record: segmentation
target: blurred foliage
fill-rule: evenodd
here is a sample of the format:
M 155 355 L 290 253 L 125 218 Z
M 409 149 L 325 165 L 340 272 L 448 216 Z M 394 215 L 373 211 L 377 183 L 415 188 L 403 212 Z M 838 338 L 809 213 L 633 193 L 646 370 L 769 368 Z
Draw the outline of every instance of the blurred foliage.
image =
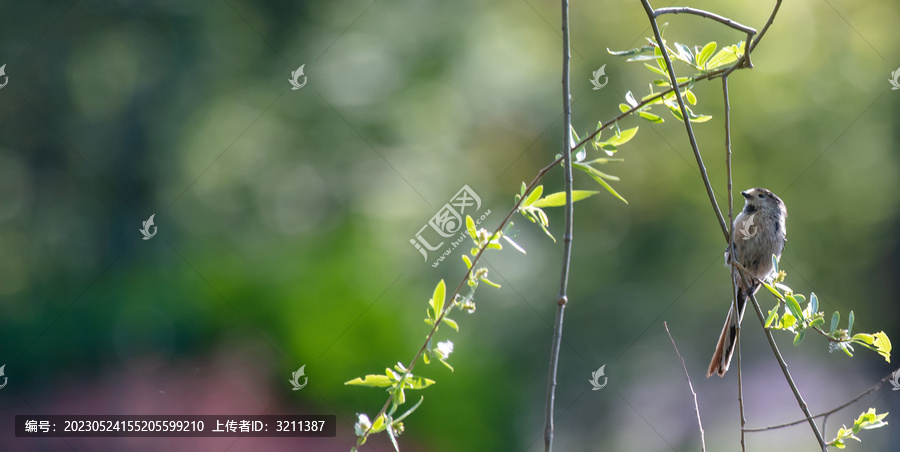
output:
M 391 346 L 421 342 L 421 307 L 437 280 L 458 281 L 464 276 L 460 265 L 429 266 L 408 242 L 458 187 L 469 183 L 493 212 L 484 227 L 498 225 L 518 187 L 562 149 L 558 5 L 554 2 L 318 1 L 60 2 L 5 2 L 0 20 L 0 58 L 10 82 L 0 93 L 0 357 L 25 393 L 50 398 L 63 380 L 99 384 L 101 372 L 148 372 L 210 353 L 220 345 L 260 341 L 270 353 L 272 391 L 308 411 L 339 414 L 339 436 L 352 446 L 355 409 L 383 404 L 383 393 L 362 394 L 341 383 L 416 352 Z M 796 290 L 819 293 L 824 309 L 855 312 L 862 330 L 882 330 L 896 338 L 900 263 L 899 98 L 886 79 L 899 63 L 898 3 L 788 2 L 753 57 L 754 68 L 730 77 L 735 188 L 765 186 L 784 199 L 790 213 L 788 243 L 781 265 L 797 277 Z M 592 196 L 576 208 L 569 308 L 559 373 L 557 444 L 559 450 L 696 448 L 697 440 L 686 389 L 661 325 L 666 319 L 693 374 L 699 376 L 712 351 L 731 288 L 720 236 L 680 122 L 670 120 L 634 137 L 616 165 L 617 189 L 628 205 L 611 196 Z M 516 239 L 528 256 L 506 249 L 487 260 L 493 280 L 511 290 L 493 291 L 454 341 L 454 373 L 432 365 L 438 383 L 407 425 L 406 450 L 537 450 L 540 444 L 546 369 L 561 251 L 536 228 L 524 228 Z M 585 130 L 616 115 L 622 98 L 659 78 L 605 51 L 639 46 L 648 24 L 638 3 L 588 3 L 572 5 L 574 129 Z M 858 391 L 825 391 L 836 383 L 864 389 L 888 366 L 873 359 L 864 370 L 845 371 L 846 355 L 794 348 L 783 351 L 813 410 L 837 405 Z M 793 420 L 795 406 L 760 335 L 744 335 L 745 383 L 752 424 Z M 713 81 L 693 87 L 711 120 L 694 128 L 719 201 L 726 211 L 721 86 Z M 732 379 L 696 381 L 710 449 L 733 447 L 738 433 Z M 743 38 L 708 20 L 670 17 L 666 38 L 692 46 Z M 769 3 L 702 1 L 689 3 L 760 29 L 770 12 Z M 785 451 L 809 446 L 811 434 L 800 428 L 776 434 Z M 866 450 L 886 450 L 900 438 L 888 428 L 867 436 Z M 284 379 L 305 363 L 310 390 L 292 392 Z M 610 386 L 594 393 L 584 380 L 604 363 Z M 153 213 L 160 232 L 150 241 L 140 241 L 139 225 Z M 309 82 L 293 92 L 287 78 L 303 63 Z M 609 84 L 592 91 L 590 74 L 605 63 Z M 561 171 L 552 171 L 543 182 L 549 192 L 562 190 Z M 562 225 L 562 211 L 547 212 L 551 225 Z M 879 413 L 897 403 L 888 397 L 875 403 Z

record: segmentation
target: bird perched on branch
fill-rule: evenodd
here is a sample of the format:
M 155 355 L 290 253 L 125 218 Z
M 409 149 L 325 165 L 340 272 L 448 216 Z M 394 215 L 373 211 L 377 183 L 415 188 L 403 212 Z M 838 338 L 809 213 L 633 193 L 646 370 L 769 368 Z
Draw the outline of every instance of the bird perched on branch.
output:
M 747 271 L 747 282 L 742 281 L 739 268 L 735 267 L 732 273 L 736 281 L 738 314 L 734 313 L 734 302 L 730 306 L 729 311 L 708 370 L 707 378 L 715 374 L 723 377 L 729 368 L 735 346 L 737 325 L 741 322 L 745 308 L 751 296 L 759 290 L 760 285 L 756 280 L 764 280 L 774 269 L 772 256 L 780 257 L 786 241 L 786 224 L 787 210 L 782 200 L 765 188 L 754 188 L 740 193 L 745 199 L 745 206 L 735 219 L 733 227 L 734 235 L 733 244 L 734 256 L 730 256 L 729 249 L 725 254 L 727 267 L 731 267 L 730 263 L 732 258 Z

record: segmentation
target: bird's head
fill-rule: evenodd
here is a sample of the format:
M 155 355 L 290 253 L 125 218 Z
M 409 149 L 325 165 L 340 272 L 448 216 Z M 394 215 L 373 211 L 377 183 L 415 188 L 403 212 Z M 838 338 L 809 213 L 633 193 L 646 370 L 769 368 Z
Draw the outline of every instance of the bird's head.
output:
M 763 210 L 779 210 L 787 213 L 783 201 L 773 193 L 765 188 L 758 187 L 740 192 L 745 199 L 745 210 L 752 212 Z

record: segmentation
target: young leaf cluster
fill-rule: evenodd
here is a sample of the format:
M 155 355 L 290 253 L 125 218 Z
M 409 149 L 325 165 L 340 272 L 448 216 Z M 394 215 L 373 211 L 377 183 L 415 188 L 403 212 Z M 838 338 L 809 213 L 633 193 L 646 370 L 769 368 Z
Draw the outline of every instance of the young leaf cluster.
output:
M 355 431 L 358 437 L 357 446 L 363 445 L 370 434 L 386 431 L 396 450 L 400 451 L 396 437 L 405 430 L 402 421 L 419 407 L 424 399 L 423 397 L 413 406 L 398 417 L 394 417 L 398 408 L 406 402 L 405 390 L 417 390 L 427 388 L 436 382 L 430 379 L 413 375 L 403 364 L 398 362 L 393 369 L 387 367 L 384 375 L 367 375 L 363 378 L 358 378 L 348 381 L 344 385 L 351 385 L 384 388 L 391 394 L 392 403 L 390 410 L 380 414 L 374 421 L 370 421 L 366 414 L 358 414 L 358 421 L 355 425 Z M 356 452 L 356 446 L 350 450 Z
M 445 281 L 441 280 L 435 288 L 426 308 L 425 324 L 432 326 L 421 353 L 408 368 L 399 363 L 393 369 L 387 368 L 384 374 L 371 374 L 345 382 L 345 385 L 384 388 L 389 394 L 390 409 L 379 414 L 372 422 L 366 414 L 359 414 L 355 429 L 357 436 L 357 447 L 363 445 L 371 434 L 379 433 L 383 431 L 387 433 L 396 451 L 400 451 L 396 438 L 405 429 L 401 421 L 417 409 L 424 399 L 423 397 L 413 406 L 398 417 L 394 417 L 399 407 L 406 403 L 405 391 L 425 389 L 436 382 L 432 379 L 416 376 L 412 373 L 412 367 L 420 355 L 426 365 L 436 359 L 453 372 L 453 367 L 449 364 L 448 359 L 454 348 L 453 342 L 448 340 L 435 343 L 435 335 L 441 325 L 446 325 L 458 332 L 460 325 L 448 315 L 456 308 L 469 313 L 475 313 L 474 292 L 481 283 L 497 288 L 502 287 L 488 279 L 488 269 L 484 267 L 473 269 L 473 261 L 467 254 L 461 256 L 468 269 L 468 281 L 469 292 L 463 296 L 458 294 L 448 302 Z M 515 248 L 524 253 L 523 249 L 508 236 L 502 232 L 492 234 L 485 229 L 476 229 L 475 223 L 471 216 L 466 216 L 466 228 L 475 246 L 470 250 L 473 257 L 489 249 L 501 250 L 502 246 L 499 242 L 502 237 Z M 351 451 L 357 451 L 355 446 Z
M 617 122 L 613 136 L 606 140 L 601 140 L 602 130 L 602 123 L 598 123 L 597 127 L 598 131 L 590 142 L 594 150 L 603 150 L 609 157 L 603 157 L 585 162 L 586 154 L 585 145 L 576 152 L 576 157 L 572 167 L 588 174 L 592 179 L 604 188 L 611 194 L 627 204 L 627 200 L 611 187 L 607 181 L 620 181 L 618 177 L 608 174 L 597 169 L 594 165 L 615 162 L 621 162 L 625 159 L 617 158 L 610 158 L 617 152 L 619 147 L 633 139 L 640 127 L 635 127 L 621 131 Z M 573 141 L 577 143 L 581 141 L 573 128 L 570 132 Z
M 543 185 L 539 185 L 532 190 L 524 200 L 519 204 L 518 211 L 526 218 L 532 222 L 540 225 L 545 233 L 555 242 L 555 238 L 548 230 L 549 224 L 549 220 L 542 208 L 564 206 L 566 202 L 566 196 L 565 192 L 559 192 L 548 195 L 542 198 L 543 190 Z M 572 203 L 585 199 L 598 193 L 597 191 L 579 190 L 572 190 Z M 522 196 L 524 196 L 527 188 L 523 181 L 521 188 L 520 194 L 516 195 L 515 201 L 518 203 Z
M 887 335 L 882 331 L 875 333 L 863 333 L 851 334 L 855 318 L 853 311 L 849 311 L 847 328 L 839 328 L 840 318 L 840 313 L 836 311 L 832 314 L 829 327 L 825 328 L 825 313 L 819 310 L 819 302 L 815 293 L 811 293 L 808 303 L 804 295 L 795 293 L 792 289 L 783 283 L 786 273 L 782 270 L 778 270 L 778 261 L 773 255 L 773 262 L 775 266 L 777 277 L 771 282 L 763 282 L 764 286 L 779 300 L 779 304 L 769 311 L 766 323 L 766 328 L 789 331 L 795 334 L 793 345 L 800 345 L 808 330 L 813 330 L 826 337 L 830 344 L 831 350 L 839 349 L 844 351 L 847 355 L 853 357 L 853 344 L 862 346 L 876 352 L 890 363 L 891 342 Z M 784 312 L 780 317 L 778 313 L 780 305 L 784 305 Z M 802 303 L 807 303 L 804 308 L 800 308 Z
M 737 44 L 727 46 L 717 51 L 717 42 L 711 41 L 701 47 L 696 46 L 692 47 L 676 42 L 671 47 L 663 40 L 665 50 L 672 61 L 678 61 L 690 67 L 695 75 L 688 77 L 677 77 L 676 84 L 688 83 L 683 92 L 686 102 L 685 109 L 691 122 L 699 123 L 709 121 L 712 116 L 695 113 L 689 105 L 697 105 L 697 96 L 692 90 L 696 77 L 707 76 L 710 72 L 737 63 L 745 53 L 745 42 L 741 41 Z M 641 61 L 650 72 L 663 78 L 653 80 L 649 87 L 649 93 L 638 102 L 630 90 L 625 95 L 626 102 L 619 105 L 621 111 L 626 112 L 646 101 L 657 99 L 636 109 L 633 114 L 654 123 L 665 122 L 660 115 L 651 111 L 654 106 L 664 106 L 678 121 L 684 121 L 674 90 L 661 95 L 653 91 L 655 86 L 666 88 L 671 87 L 668 72 L 668 67 L 663 56 L 663 51 L 652 38 L 647 38 L 649 44 L 642 47 L 624 51 L 607 50 L 612 54 L 618 56 L 629 56 L 628 62 Z M 667 24 L 663 24 L 661 33 L 664 33 Z M 652 60 L 656 65 L 649 64 Z
M 855 421 L 851 429 L 844 426 L 839 430 L 834 440 L 830 441 L 827 445 L 843 449 L 846 447 L 845 442 L 848 439 L 852 439 L 862 442 L 856 435 L 863 430 L 868 430 L 882 427 L 889 424 L 883 420 L 890 413 L 877 414 L 874 408 L 869 408 L 867 412 L 862 413 Z
M 466 280 L 469 290 L 465 295 L 454 293 L 448 301 L 445 282 L 441 280 L 436 287 L 426 309 L 425 323 L 431 327 L 425 343 L 407 368 L 400 363 L 380 374 L 371 374 L 345 382 L 346 385 L 382 388 L 389 393 L 389 400 L 372 422 L 366 414 L 359 414 L 355 429 L 358 439 L 354 452 L 374 433 L 386 432 L 397 452 L 399 448 L 396 437 L 405 430 L 402 421 L 420 406 L 424 398 L 400 415 L 395 416 L 400 407 L 406 403 L 406 390 L 419 390 L 435 384 L 434 380 L 414 375 L 412 369 L 420 357 L 426 365 L 435 359 L 453 371 L 448 359 L 453 350 L 453 343 L 448 340 L 435 343 L 435 334 L 443 324 L 458 332 L 460 326 L 449 315 L 455 308 L 473 314 L 475 310 L 474 292 L 481 283 L 497 288 L 501 287 L 489 279 L 487 267 L 472 268 L 482 254 L 489 249 L 502 250 L 501 238 L 524 255 L 526 251 L 513 240 L 512 221 L 494 234 L 484 229 L 477 229 L 472 217 L 466 216 L 466 228 L 473 242 L 470 254 L 461 256 L 468 270 Z M 578 149 L 574 149 L 581 141 L 574 129 L 570 131 L 570 140 L 575 156 L 573 167 L 588 174 L 593 180 L 614 196 L 627 204 L 626 200 L 610 185 L 609 181 L 619 181 L 618 177 L 599 170 L 596 166 L 625 160 L 613 157 L 620 147 L 634 138 L 639 127 L 620 130 L 619 117 L 605 126 L 600 122 L 589 141 L 595 151 L 603 150 L 607 156 L 586 161 L 586 142 Z M 526 184 L 522 183 L 520 192 L 515 198 L 516 210 L 531 222 L 539 224 L 544 232 L 555 242 L 555 238 L 549 231 L 549 220 L 543 208 L 566 206 L 566 192 L 558 192 L 543 196 L 543 185 L 538 185 L 529 191 Z M 722 50 L 714 54 L 717 45 L 711 42 L 700 49 L 691 49 L 676 43 L 677 52 L 665 47 L 676 60 L 687 63 L 703 74 L 737 61 L 743 53 L 743 43 Z M 641 101 L 649 101 L 654 95 L 658 98 L 633 112 L 652 122 L 664 122 L 661 117 L 649 111 L 653 105 L 666 105 L 678 119 L 682 117 L 673 93 L 654 94 L 651 84 L 651 94 Z M 652 50 L 653 55 L 640 55 L 628 61 L 656 60 L 657 67 L 646 65 L 652 72 L 665 76 L 665 65 L 661 52 L 652 45 L 630 51 L 611 54 L 638 54 Z M 599 193 L 591 190 L 572 190 L 572 201 L 576 202 Z M 702 122 L 709 120 L 709 116 L 696 114 L 687 108 L 691 121 Z M 697 99 L 689 87 L 684 92 L 689 104 L 696 105 Z M 613 135 L 606 139 L 601 138 L 601 130 L 615 125 Z M 625 98 L 632 107 L 640 105 L 629 91 Z M 656 80 L 654 85 L 669 87 L 668 80 Z M 681 78 L 678 83 L 689 81 L 693 84 L 694 78 Z M 552 166 L 562 161 L 562 155 L 557 155 Z M 631 107 L 624 106 L 622 111 L 628 111 Z

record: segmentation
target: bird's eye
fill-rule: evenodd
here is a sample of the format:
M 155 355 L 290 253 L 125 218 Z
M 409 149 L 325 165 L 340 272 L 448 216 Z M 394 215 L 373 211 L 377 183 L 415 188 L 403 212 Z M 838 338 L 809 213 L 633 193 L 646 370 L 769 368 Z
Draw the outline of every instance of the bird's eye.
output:
M 764 196 L 761 192 L 760 194 L 758 194 L 759 199 L 760 198 L 764 198 Z

